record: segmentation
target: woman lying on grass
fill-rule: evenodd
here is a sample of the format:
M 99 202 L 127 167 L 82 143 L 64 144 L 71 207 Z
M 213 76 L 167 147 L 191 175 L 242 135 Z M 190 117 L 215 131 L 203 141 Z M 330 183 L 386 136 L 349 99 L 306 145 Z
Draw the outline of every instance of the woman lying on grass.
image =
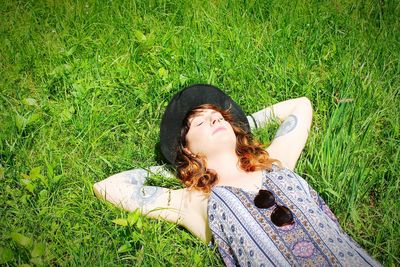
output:
M 218 247 L 224 261 L 227 266 L 313 265 L 375 266 L 379 265 L 354 241 L 342 230 L 330 209 L 306 181 L 292 171 L 306 142 L 312 119 L 312 108 L 309 100 L 303 97 L 278 103 L 246 117 L 241 109 L 231 98 L 215 87 L 208 85 L 194 85 L 184 89 L 173 97 L 166 110 L 161 123 L 160 135 L 161 149 L 166 159 L 177 168 L 177 175 L 186 188 L 177 190 L 143 185 L 148 172 L 138 169 L 117 174 L 93 185 L 97 196 L 129 211 L 140 208 L 143 214 L 180 224 L 207 243 L 213 238 Z M 276 118 L 283 122 L 278 130 L 274 139 L 266 150 L 251 137 L 250 128 L 263 127 L 271 118 Z M 152 167 L 149 171 L 158 171 L 161 167 Z

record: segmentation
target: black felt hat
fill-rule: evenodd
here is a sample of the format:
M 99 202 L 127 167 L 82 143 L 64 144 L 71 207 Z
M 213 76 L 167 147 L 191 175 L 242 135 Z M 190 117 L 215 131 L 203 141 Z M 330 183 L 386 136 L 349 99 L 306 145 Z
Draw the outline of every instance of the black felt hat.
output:
M 162 118 L 160 128 L 160 142 L 161 150 L 164 156 L 171 164 L 176 165 L 177 148 L 178 146 L 184 119 L 191 110 L 196 107 L 203 104 L 212 104 L 217 106 L 224 110 L 229 109 L 237 125 L 250 134 L 250 127 L 246 116 L 240 107 L 227 95 L 219 89 L 211 85 L 203 84 L 195 84 L 185 88 L 176 94 L 169 103 Z

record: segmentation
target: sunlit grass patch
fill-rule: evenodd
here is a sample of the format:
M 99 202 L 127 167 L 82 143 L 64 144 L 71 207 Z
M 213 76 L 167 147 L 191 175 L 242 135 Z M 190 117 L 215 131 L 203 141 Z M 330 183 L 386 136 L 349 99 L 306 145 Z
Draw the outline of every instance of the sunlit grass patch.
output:
M 386 266 L 398 265 L 400 261 L 399 155 L 399 87 L 399 4 L 394 1 L 383 2 L 369 1 L 338 1 L 322 3 L 283 1 L 156 1 L 91 1 L 87 2 L 7 1 L 0 6 L 0 74 L 0 165 L 0 229 L 0 264 L 15 265 L 179 265 L 208 266 L 223 265 L 216 250 L 203 244 L 181 227 L 138 215 L 134 224 L 125 226 L 113 223 L 117 219 L 128 220 L 132 215 L 100 201 L 93 195 L 92 184 L 114 173 L 133 168 L 162 164 L 157 146 L 160 119 L 170 97 L 184 85 L 201 82 L 212 83 L 224 89 L 249 113 L 281 100 L 305 95 L 312 100 L 314 112 L 314 120 L 309 140 L 296 169 L 317 189 L 332 208 L 344 229 L 372 255 Z M 177 181 L 155 176 L 148 181 L 154 185 L 180 187 Z M 265 143 L 272 138 L 277 125 L 272 125 L 265 131 L 258 131 L 254 134 Z

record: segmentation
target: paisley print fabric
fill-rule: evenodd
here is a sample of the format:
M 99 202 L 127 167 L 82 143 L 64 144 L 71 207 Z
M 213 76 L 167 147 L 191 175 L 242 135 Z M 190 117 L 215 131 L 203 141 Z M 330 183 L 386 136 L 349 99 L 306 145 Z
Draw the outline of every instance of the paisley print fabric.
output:
M 216 243 L 224 261 L 227 266 L 380 266 L 365 251 L 342 230 L 333 214 L 319 195 L 310 187 L 306 181 L 292 171 L 273 166 L 273 171 L 264 171 L 262 188 L 273 192 L 278 204 L 286 206 L 292 211 L 295 221 L 293 225 L 277 227 L 269 220 L 273 209 L 259 209 L 254 204 L 254 198 L 257 193 L 229 186 L 217 186 L 213 188 L 208 203 L 208 221 Z

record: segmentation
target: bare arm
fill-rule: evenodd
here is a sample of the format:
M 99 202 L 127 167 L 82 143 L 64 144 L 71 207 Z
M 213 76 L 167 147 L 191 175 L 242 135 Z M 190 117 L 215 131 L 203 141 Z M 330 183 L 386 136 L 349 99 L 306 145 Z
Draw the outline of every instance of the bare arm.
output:
M 154 186 L 145 186 L 144 182 L 151 172 L 143 169 L 136 169 L 115 174 L 106 179 L 94 184 L 93 188 L 95 193 L 98 198 L 108 201 L 116 206 L 128 211 L 133 211 L 140 208 L 141 213 L 152 218 L 159 218 L 182 225 L 202 240 L 206 242 L 210 241 L 211 235 L 207 223 L 206 210 L 207 200 L 205 196 L 200 192 L 183 189 L 174 190 L 166 188 Z M 172 175 L 165 170 L 162 166 L 149 167 L 158 174 Z
M 96 196 L 110 202 L 115 205 L 128 211 L 132 211 L 138 208 L 140 209 L 142 213 L 150 215 L 159 212 L 153 210 L 162 207 L 166 209 L 171 206 L 172 196 L 172 191 L 161 187 L 153 186 L 145 186 L 144 184 L 147 178 L 152 174 L 151 170 L 139 169 L 135 169 L 133 170 L 125 171 L 111 176 L 106 179 L 94 184 L 93 188 Z M 174 211 L 174 216 L 169 215 L 170 221 L 179 219 Z M 171 195 L 169 199 L 165 199 L 166 195 Z M 150 167 L 153 168 L 161 168 L 161 166 Z
M 283 165 L 289 169 L 293 170 L 307 140 L 312 120 L 312 108 L 310 100 L 305 97 L 299 97 L 301 98 L 292 99 L 277 103 L 272 106 L 266 108 L 252 114 L 253 120 L 250 116 L 249 121 L 251 127 L 261 127 L 263 126 L 273 119 L 277 119 L 282 123 L 279 128 L 273 140 L 267 149 L 271 157 L 280 160 Z

